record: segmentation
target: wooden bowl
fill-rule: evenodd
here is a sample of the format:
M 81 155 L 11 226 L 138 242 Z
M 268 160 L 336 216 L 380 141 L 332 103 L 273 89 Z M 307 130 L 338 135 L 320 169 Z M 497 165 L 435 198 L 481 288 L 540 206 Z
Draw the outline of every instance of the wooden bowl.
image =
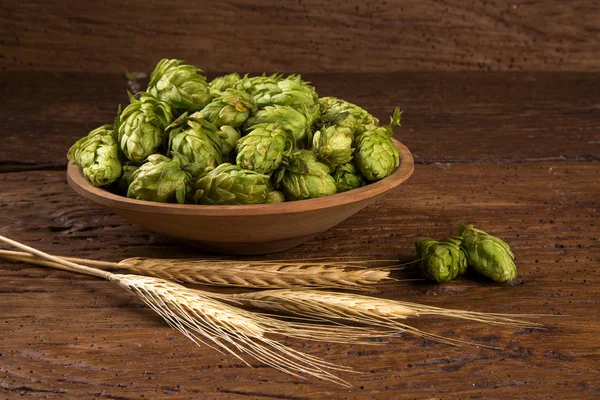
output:
M 296 246 L 333 227 L 376 200 L 408 179 L 413 172 L 414 166 L 412 154 L 403 144 L 394 140 L 402 155 L 401 166 L 390 176 L 382 180 L 357 189 L 321 198 L 273 204 L 225 206 L 213 205 L 186 205 L 162 203 L 130 199 L 93 186 L 85 179 L 80 168 L 71 161 L 68 166 L 67 175 L 69 185 L 80 195 L 137 224 L 156 232 L 167 235 L 210 251 L 228 254 L 262 254 L 282 251 Z

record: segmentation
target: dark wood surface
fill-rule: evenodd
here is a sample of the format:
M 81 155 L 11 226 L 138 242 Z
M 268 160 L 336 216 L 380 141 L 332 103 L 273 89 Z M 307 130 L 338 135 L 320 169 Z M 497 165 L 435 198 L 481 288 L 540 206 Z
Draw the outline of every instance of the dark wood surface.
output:
M 523 70 L 600 71 L 600 4 L 595 0 L 466 1 L 462 0 L 324 0 L 274 1 L 230 0 L 190 1 L 134 0 L 130 1 L 22 0 L 3 2 L 0 6 L 0 68 L 7 70 L 29 70 L 103 72 L 148 71 L 162 57 L 186 59 L 209 71 L 356 72 L 381 72 L 415 70 Z
M 411 282 L 384 287 L 380 296 L 439 306 L 493 312 L 554 314 L 542 320 L 547 330 L 514 330 L 449 320 L 421 318 L 410 322 L 424 330 L 504 348 L 451 347 L 404 335 L 383 346 L 355 346 L 287 341 L 291 346 L 363 372 L 343 375 L 355 385 L 349 390 L 311 379 L 301 381 L 255 363 L 252 370 L 230 356 L 223 356 L 206 347 L 199 348 L 164 323 L 140 301 L 107 281 L 23 264 L 0 261 L 0 398 L 233 399 L 506 399 L 591 399 L 600 397 L 600 233 L 598 216 L 600 187 L 600 75 L 592 73 L 413 73 L 405 74 L 310 75 L 320 93 L 348 97 L 384 117 L 398 104 L 406 111 L 397 137 L 414 151 L 418 164 L 410 180 L 374 204 L 312 241 L 276 257 L 296 257 L 340 255 L 411 260 L 414 240 L 423 235 L 438 237 L 455 234 L 458 223 L 466 220 L 507 240 L 516 253 L 519 276 L 511 285 L 492 284 L 469 274 L 445 285 Z M 64 155 L 70 143 L 100 123 L 110 122 L 117 103 L 124 100 L 127 83 L 120 74 L 53 74 L 4 72 L 2 76 L 2 144 L 0 148 L 0 233 L 52 253 L 111 260 L 140 255 L 163 257 L 200 255 L 199 251 L 141 229 L 76 195 L 66 184 Z

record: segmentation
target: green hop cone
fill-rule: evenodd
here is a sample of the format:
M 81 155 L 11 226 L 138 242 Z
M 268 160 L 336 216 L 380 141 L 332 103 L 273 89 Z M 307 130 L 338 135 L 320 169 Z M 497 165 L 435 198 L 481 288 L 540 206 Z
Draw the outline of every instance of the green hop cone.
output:
M 156 66 L 150 77 L 150 82 L 147 91 L 158 99 L 168 104 L 175 111 L 179 114 L 185 112 L 192 112 L 197 111 L 205 107 L 210 101 L 210 97 L 209 86 L 204 75 L 201 75 L 202 71 L 194 66 L 188 65 L 184 65 L 182 60 L 170 59 L 163 59 Z
M 392 174 L 400 165 L 401 153 L 391 139 L 393 132 L 392 127 L 400 124 L 400 110 L 396 109 L 391 119 L 390 125 L 365 131 L 356 138 L 356 151 L 355 153 L 356 163 L 363 176 L 371 182 L 382 179 Z
M 242 168 L 252 170 L 262 174 L 269 174 L 277 169 L 281 164 L 284 156 L 288 156 L 292 151 L 294 147 L 294 137 L 289 132 L 282 129 L 276 124 L 259 124 L 252 129 L 249 133 L 238 141 L 237 150 L 236 164 Z
M 131 103 L 118 115 L 115 124 L 119 147 L 125 156 L 130 160 L 134 162 L 142 162 L 150 155 L 156 153 L 162 142 L 165 128 L 170 124 L 173 118 L 169 105 L 156 99 L 151 94 L 141 92 L 139 101 L 129 94 Z
M 319 99 L 320 111 L 320 117 L 318 123 L 319 126 L 336 125 L 350 128 L 354 134 L 359 134 L 369 129 L 373 129 L 379 125 L 379 120 L 365 110 L 355 104 L 333 97 L 324 97 Z
M 313 148 L 317 155 L 320 161 L 333 168 L 339 165 L 345 164 L 351 161 L 354 149 L 352 147 L 354 136 L 350 128 L 333 125 L 328 127 L 323 128 L 315 133 L 313 139 Z
M 466 256 L 463 250 L 460 246 L 461 242 L 460 238 L 448 238 L 437 241 L 427 237 L 418 239 L 415 243 L 415 247 L 420 260 L 420 268 L 423 274 L 427 279 L 439 282 L 447 282 L 466 272 L 467 266 L 467 261 Z
M 318 161 L 314 152 L 309 150 L 300 150 L 290 156 L 286 170 L 282 177 L 281 184 L 288 199 L 295 200 L 314 198 L 331 195 L 337 193 L 336 183 L 330 174 L 330 170 L 328 166 Z
M 257 112 L 254 116 L 249 118 L 244 125 L 245 130 L 249 130 L 256 125 L 263 124 L 278 124 L 280 128 L 288 131 L 293 134 L 294 137 L 297 144 L 303 141 L 311 135 L 310 128 L 310 124 L 303 113 L 290 106 L 282 106 L 276 105 L 274 106 L 267 106 Z
M 253 97 L 258 108 L 263 108 L 270 105 L 290 106 L 303 113 L 308 121 L 308 125 L 312 125 L 318 116 L 320 112 L 318 101 L 318 96 L 314 88 L 308 82 L 302 81 L 300 75 L 291 75 L 285 79 L 279 75 L 276 74 L 268 76 L 250 77 L 246 76 L 236 84 L 236 88 L 247 92 Z
M 85 137 L 77 141 L 69 150 L 67 157 L 81 167 L 84 175 L 94 186 L 99 187 L 108 185 L 118 180 L 122 173 L 122 167 L 119 158 L 117 144 L 113 137 L 113 129 L 111 125 L 104 125 L 93 130 Z
M 187 195 L 191 189 L 191 176 L 184 169 L 189 162 L 176 153 L 172 159 L 159 154 L 154 154 L 149 156 L 146 162 L 133 172 L 127 193 L 127 197 L 140 200 L 145 200 L 159 202 L 176 202 L 181 204 L 185 203 Z
M 218 134 L 218 128 L 203 119 L 190 117 L 184 114 L 181 117 L 167 128 L 168 140 L 168 154 L 172 155 L 176 153 L 183 156 L 191 163 L 195 165 L 196 169 L 192 174 L 195 176 L 200 172 L 207 168 L 213 168 L 222 163 L 223 159 L 222 153 L 223 143 Z
M 265 201 L 265 203 L 273 204 L 285 202 L 285 196 L 283 192 L 279 191 L 272 191 L 270 192 L 269 192 Z
M 357 169 L 354 164 L 350 163 L 345 163 L 347 164 L 340 165 L 335 169 L 332 175 L 337 187 L 337 192 L 339 193 L 361 187 L 367 184 L 366 180 L 364 178 Z
M 222 92 L 226 91 L 226 90 L 234 87 L 241 78 L 239 74 L 234 72 L 227 75 L 221 76 L 214 79 L 209 83 L 209 87 L 210 91 L 213 96 L 218 96 Z
M 200 204 L 229 205 L 258 204 L 265 203 L 269 194 L 273 189 L 268 176 L 253 171 L 247 170 L 235 165 L 224 163 L 199 178 L 196 184 L 196 192 L 194 196 L 194 201 Z
M 459 234 L 462 238 L 462 242 L 461 246 L 467 255 L 467 262 L 474 270 L 496 282 L 506 282 L 511 281 L 516 278 L 517 273 L 516 266 L 514 262 L 514 255 L 509 246 L 506 242 L 485 232 L 475 228 L 471 225 L 460 224 L 459 229 Z
M 222 149 L 222 154 L 227 155 L 231 154 L 235 150 L 237 143 L 241 136 L 240 131 L 228 125 L 225 125 L 220 127 L 217 133 L 218 137 L 221 139 Z
M 133 178 L 133 174 L 139 167 L 139 165 L 130 163 L 123 164 L 123 172 L 118 182 L 118 185 L 121 192 L 126 195 Z
M 228 125 L 234 128 L 240 127 L 256 109 L 253 98 L 245 92 L 232 89 L 227 89 L 215 98 L 214 100 L 201 110 L 193 115 L 201 117 L 219 127 L 224 125 Z

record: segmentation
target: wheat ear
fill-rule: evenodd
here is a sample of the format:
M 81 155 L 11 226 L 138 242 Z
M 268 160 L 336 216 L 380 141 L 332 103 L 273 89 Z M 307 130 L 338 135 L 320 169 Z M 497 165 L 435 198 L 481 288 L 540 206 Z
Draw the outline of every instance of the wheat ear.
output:
M 345 260 L 327 260 L 321 259 L 294 261 L 287 260 L 269 261 L 239 261 L 215 259 L 161 259 L 137 257 L 125 259 L 118 263 L 66 257 L 61 259 L 90 266 L 95 266 L 112 271 L 126 271 L 130 273 L 161 278 L 181 283 L 250 288 L 292 288 L 296 287 L 317 288 L 331 288 L 364 291 L 374 290 L 375 285 L 395 281 L 389 274 L 393 267 L 365 268 L 370 262 L 366 260 L 349 259 Z M 35 257 L 29 253 L 0 250 L 0 257 L 16 261 L 34 262 Z
M 218 351 L 230 353 L 246 363 L 234 350 L 248 354 L 267 365 L 294 376 L 302 377 L 299 372 L 345 386 L 351 385 L 327 370 L 351 371 L 351 368 L 341 367 L 318 358 L 298 351 L 269 338 L 266 334 L 277 334 L 316 340 L 334 340 L 339 333 L 348 341 L 368 336 L 368 330 L 361 330 L 354 334 L 334 326 L 330 327 L 322 327 L 311 324 L 293 323 L 277 320 L 228 305 L 209 296 L 207 292 L 190 289 L 178 284 L 163 279 L 129 274 L 117 274 L 85 266 L 50 255 L 0 235 L 0 241 L 21 249 L 47 261 L 40 265 L 59 268 L 106 279 L 135 294 L 164 319 L 172 327 L 178 330 L 197 344 L 205 344 Z
M 425 338 L 448 344 L 474 344 L 462 340 L 446 338 L 438 335 L 422 331 L 403 322 L 408 318 L 430 315 L 456 318 L 470 320 L 489 324 L 521 328 L 541 328 L 540 324 L 516 319 L 525 315 L 497 314 L 447 309 L 422 305 L 413 303 L 377 298 L 355 294 L 308 290 L 298 290 L 280 289 L 232 295 L 233 299 L 254 306 L 274 311 L 321 318 L 332 321 L 379 327 L 398 332 L 409 332 Z M 536 317 L 534 314 L 527 317 Z

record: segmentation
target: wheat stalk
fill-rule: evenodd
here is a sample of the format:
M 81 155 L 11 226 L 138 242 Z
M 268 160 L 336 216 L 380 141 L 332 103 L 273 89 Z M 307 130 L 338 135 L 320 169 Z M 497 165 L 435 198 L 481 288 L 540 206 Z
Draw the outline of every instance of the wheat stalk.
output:
M 300 260 L 240 261 L 216 259 L 163 259 L 136 257 L 123 260 L 118 263 L 77 258 L 61 257 L 62 259 L 90 266 L 95 266 L 113 271 L 123 270 L 130 273 L 161 278 L 176 282 L 183 283 L 263 289 L 304 287 L 309 288 L 330 288 L 365 291 L 374 290 L 374 285 L 396 281 L 388 275 L 394 267 L 364 268 L 373 262 L 366 260 L 351 259 L 341 260 L 331 260 L 320 258 Z M 28 253 L 0 250 L 0 257 L 16 261 L 35 262 L 36 257 Z
M 198 345 L 204 344 L 219 351 L 232 354 L 247 364 L 235 351 L 236 350 L 249 355 L 267 365 L 294 376 L 301 377 L 301 373 L 349 387 L 348 383 L 328 370 L 351 371 L 351 369 L 333 364 L 311 355 L 300 352 L 271 339 L 268 335 L 281 335 L 312 340 L 358 343 L 363 343 L 366 338 L 376 336 L 385 336 L 389 334 L 358 327 L 322 326 L 310 323 L 277 320 L 264 315 L 237 308 L 217 300 L 222 296 L 188 288 L 176 283 L 159 278 L 128 274 L 118 274 L 86 266 L 50 255 L 0 235 L 0 240 L 45 260 L 33 260 L 36 264 L 56 268 L 103 278 L 115 283 L 137 296 L 156 312 L 173 328 L 178 330 Z
M 409 332 L 425 338 L 452 345 L 463 344 L 474 344 L 462 340 L 446 338 L 438 335 L 422 331 L 403 322 L 408 318 L 430 315 L 456 318 L 480 322 L 489 324 L 519 328 L 541 328 L 540 324 L 516 319 L 525 315 L 514 314 L 499 314 L 447 309 L 406 302 L 377 298 L 355 294 L 309 290 L 301 290 L 279 289 L 231 295 L 231 298 L 249 305 L 274 311 L 304 316 L 317 317 L 334 322 L 358 324 L 384 328 L 390 331 L 403 332 Z M 537 317 L 534 315 L 526 315 L 528 317 Z

